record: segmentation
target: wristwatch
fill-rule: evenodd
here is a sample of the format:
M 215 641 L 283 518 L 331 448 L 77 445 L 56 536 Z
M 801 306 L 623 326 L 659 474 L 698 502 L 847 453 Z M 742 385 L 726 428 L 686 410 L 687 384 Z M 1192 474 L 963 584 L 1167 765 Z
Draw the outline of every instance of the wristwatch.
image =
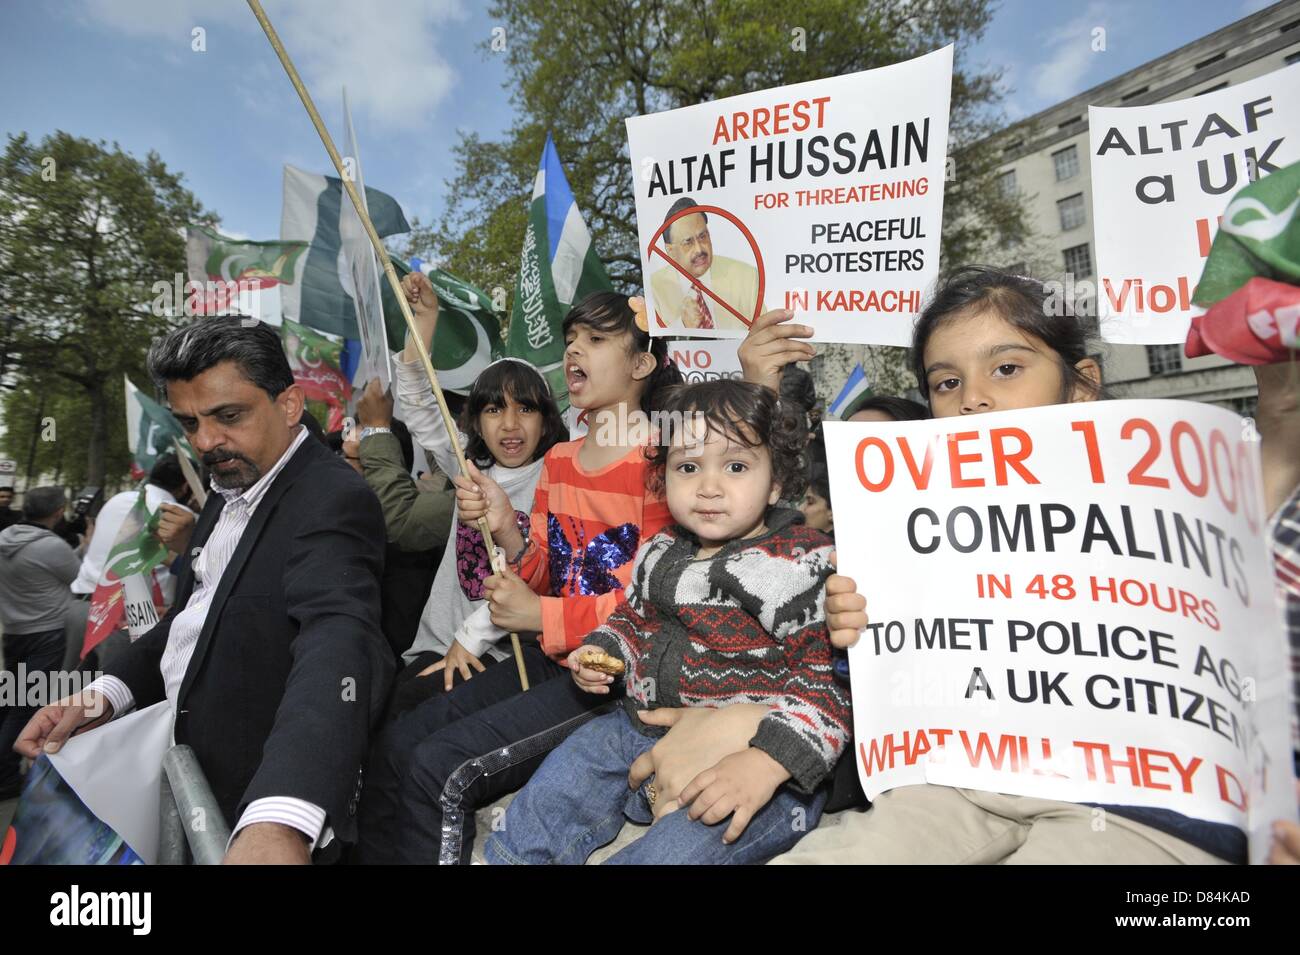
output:
M 391 427 L 383 427 L 367 426 L 361 430 L 358 442 L 363 441 L 369 436 L 376 434 L 393 434 Z

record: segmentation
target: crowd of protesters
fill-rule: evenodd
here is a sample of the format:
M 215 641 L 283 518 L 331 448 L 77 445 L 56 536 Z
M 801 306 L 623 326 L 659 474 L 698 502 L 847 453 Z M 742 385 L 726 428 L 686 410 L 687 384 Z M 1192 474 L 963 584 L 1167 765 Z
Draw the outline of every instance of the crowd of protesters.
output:
M 9 707 L 0 726 L 0 799 L 20 791 L 20 758 L 56 751 L 69 736 L 164 698 L 175 708 L 175 741 L 192 744 L 233 831 L 227 861 L 471 862 L 478 810 L 518 791 L 481 851 L 490 863 L 583 862 L 630 824 L 644 830 L 608 862 L 1245 862 L 1242 831 L 1158 809 L 1105 806 L 1115 823 L 1097 832 L 1090 806 L 944 786 L 904 786 L 868 802 L 858 787 L 845 653 L 866 626 L 871 583 L 835 573 L 834 510 L 820 422 L 824 400 L 799 364 L 814 356 L 810 330 L 779 309 L 756 319 L 740 349 L 743 379 L 686 385 L 648 325 L 643 301 L 605 292 L 577 302 L 564 322 L 568 399 L 594 422 L 666 413 L 648 441 L 632 428 L 595 428 L 573 441 L 544 376 L 526 362 L 506 358 L 487 367 L 455 410 L 465 475 L 412 341 L 395 361 L 395 398 L 372 383 L 359 398 L 356 427 L 326 435 L 313 426 L 274 332 L 233 319 L 204 319 L 154 342 L 149 369 L 201 460 L 211 494 L 199 509 L 173 456 L 162 458 L 149 479 L 148 508 L 162 508 L 170 561 L 157 574 L 170 611 L 139 641 L 116 637 L 90 662 L 101 675 L 77 696 L 40 709 Z M 870 393 L 840 415 L 846 420 L 902 422 L 1104 399 L 1103 373 L 1083 321 L 1051 316 L 1042 283 L 994 269 L 961 268 L 947 276 L 917 323 L 911 356 L 923 402 Z M 78 637 L 74 604 L 86 603 L 135 491 L 110 498 L 77 550 L 57 532 L 67 503 L 56 488 L 34 488 L 0 538 L 0 604 L 6 668 L 57 669 Z M 1272 541 L 1294 655 L 1300 651 L 1300 529 L 1300 394 L 1293 363 L 1258 366 Z M 403 284 L 426 348 L 433 340 L 439 305 L 428 280 L 416 271 Z M 1300 826 L 1278 823 L 1271 859 L 1300 862 Z M 816 828 L 824 812 L 848 812 L 836 827 Z M 478 528 L 487 524 L 497 553 L 489 553 Z

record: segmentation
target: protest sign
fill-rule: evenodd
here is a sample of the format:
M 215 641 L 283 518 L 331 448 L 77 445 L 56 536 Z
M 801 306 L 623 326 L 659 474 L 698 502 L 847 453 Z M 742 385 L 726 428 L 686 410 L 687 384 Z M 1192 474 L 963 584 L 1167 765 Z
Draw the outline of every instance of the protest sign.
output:
M 1196 284 L 1231 195 L 1242 187 L 1300 159 L 1300 64 L 1261 77 L 1188 99 L 1139 107 L 1089 107 L 1092 193 L 1098 274 L 1097 304 L 1103 338 L 1120 343 L 1183 343 L 1192 317 L 1202 312 L 1192 304 Z M 1243 213 L 1242 228 L 1261 237 L 1282 229 L 1290 218 L 1255 203 Z
M 742 370 L 738 355 L 739 342 L 734 340 L 685 339 L 668 342 L 668 359 L 675 363 L 687 384 L 726 378 L 741 379 Z
M 951 46 L 909 61 L 874 70 L 791 85 L 627 120 L 641 258 L 652 334 L 742 338 L 753 319 L 768 309 L 790 307 L 815 330 L 814 340 L 906 345 L 924 294 L 937 275 L 952 69 Z
M 1286 649 L 1261 508 L 1258 445 L 1236 414 L 1206 404 L 1165 400 L 1088 402 L 953 419 L 897 423 L 826 423 L 825 428 L 836 524 L 855 531 L 837 537 L 840 571 L 860 582 L 872 620 L 850 655 L 859 776 L 869 797 L 896 787 L 927 782 L 1076 802 L 1163 808 L 1257 832 L 1278 812 L 1294 819 Z
M 166 548 L 156 535 L 162 515 L 161 507 L 150 512 L 145 490 L 142 486 L 135 502 L 123 521 L 91 598 L 81 656 L 87 654 L 125 622 L 132 640 L 138 639 L 158 622 L 164 599 L 152 571 L 166 560 Z

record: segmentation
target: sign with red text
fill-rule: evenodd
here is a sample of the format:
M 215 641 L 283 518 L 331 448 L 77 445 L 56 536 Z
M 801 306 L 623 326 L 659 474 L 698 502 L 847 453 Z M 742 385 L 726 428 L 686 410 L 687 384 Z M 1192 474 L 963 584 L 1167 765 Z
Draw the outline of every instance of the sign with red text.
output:
M 1163 400 L 1090 402 L 922 422 L 824 424 L 837 526 L 854 528 L 836 539 L 840 572 L 858 580 L 872 621 L 850 655 L 859 774 L 868 797 L 903 785 L 933 783 L 1076 802 L 1166 808 L 1197 818 L 1251 829 L 1260 819 L 1248 807 L 1296 818 L 1289 732 L 1289 668 L 1261 507 L 1258 445 L 1235 413 L 1200 403 Z
M 1193 98 L 1138 107 L 1089 107 L 1092 197 L 1097 259 L 1097 305 L 1103 338 L 1120 343 L 1183 343 L 1192 317 L 1203 313 L 1191 301 L 1214 237 L 1231 197 L 1248 183 L 1300 159 L 1300 64 Z M 1289 216 L 1278 217 L 1261 206 L 1244 226 L 1262 235 L 1284 226 Z
M 944 184 L 948 174 L 947 146 L 953 51 L 951 46 L 909 61 L 874 70 L 791 85 L 627 120 L 642 268 L 652 334 L 742 339 L 755 317 L 772 308 L 793 308 L 821 341 L 906 345 L 926 291 L 937 276 Z
M 668 359 L 675 363 L 687 383 L 696 383 L 727 378 L 741 379 L 743 375 L 738 355 L 739 341 L 729 340 L 687 339 L 668 342 Z

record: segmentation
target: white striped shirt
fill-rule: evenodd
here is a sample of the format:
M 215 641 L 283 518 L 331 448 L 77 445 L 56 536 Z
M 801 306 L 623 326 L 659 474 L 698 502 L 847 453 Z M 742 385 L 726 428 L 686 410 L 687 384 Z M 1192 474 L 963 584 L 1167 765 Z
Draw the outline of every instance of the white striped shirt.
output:
M 194 589 L 184 608 L 173 620 L 160 665 L 167 699 L 173 711 L 177 710 L 179 692 L 206 620 L 216 590 L 251 518 L 270 486 L 309 434 L 306 428 L 299 424 L 297 435 L 275 465 L 254 484 L 242 492 L 211 485 L 212 489 L 223 496 L 226 502 L 211 533 L 193 561 Z M 243 828 L 253 823 L 270 822 L 290 826 L 311 838 L 313 850 L 320 837 L 327 816 L 324 809 L 306 801 L 290 797 L 266 797 L 251 802 L 232 831 L 232 839 Z M 102 692 L 113 706 L 115 719 L 134 707 L 134 697 L 126 684 L 114 676 L 103 676 L 86 687 Z

